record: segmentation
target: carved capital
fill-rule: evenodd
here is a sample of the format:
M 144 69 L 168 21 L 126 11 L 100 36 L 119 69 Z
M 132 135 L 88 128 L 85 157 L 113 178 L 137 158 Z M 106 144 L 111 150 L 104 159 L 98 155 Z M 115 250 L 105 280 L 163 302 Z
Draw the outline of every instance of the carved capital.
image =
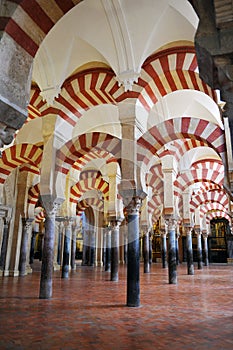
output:
M 132 199 L 126 208 L 127 214 L 130 215 L 139 215 L 139 212 L 141 207 L 142 201 L 140 197 L 133 197 Z
M 28 231 L 30 228 L 31 230 L 32 224 L 32 223 L 34 219 L 26 218 L 22 218 L 23 229 L 24 227 L 25 231 L 29 232 Z

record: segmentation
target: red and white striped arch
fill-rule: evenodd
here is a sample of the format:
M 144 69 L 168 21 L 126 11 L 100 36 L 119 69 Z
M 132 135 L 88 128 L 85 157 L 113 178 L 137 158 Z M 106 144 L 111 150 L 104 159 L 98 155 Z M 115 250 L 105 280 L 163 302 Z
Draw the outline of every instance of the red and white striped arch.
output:
M 150 186 L 153 190 L 153 192 L 162 192 L 164 187 L 163 182 L 163 177 L 162 168 L 161 164 L 156 164 L 150 168 L 150 170 L 146 175 L 146 182 L 147 186 Z
M 77 203 L 80 197 L 81 198 L 84 193 L 90 190 L 97 190 L 103 193 L 104 198 L 107 199 L 109 195 L 109 184 L 101 178 L 88 178 L 78 182 L 77 184 L 71 187 L 70 192 L 70 202 L 73 203 Z
M 221 211 L 214 211 L 212 212 L 207 212 L 206 215 L 206 223 L 209 224 L 212 219 L 224 218 L 228 220 L 231 227 L 232 225 L 232 219 L 230 215 L 225 212 Z
M 35 145 L 29 144 L 18 144 L 10 147 L 6 149 L 2 152 L 2 157 L 0 160 L 0 183 L 4 183 L 6 179 L 9 175 L 13 169 L 26 163 L 30 165 L 34 168 L 37 167 L 39 170 L 41 163 L 42 155 L 43 151 Z
M 204 160 L 200 160 L 192 164 L 192 168 L 199 169 L 211 169 L 220 173 L 224 173 L 224 167 L 222 161 L 217 159 L 202 159 Z
M 51 113 L 58 115 L 63 119 L 73 126 L 75 126 L 78 119 L 82 117 L 83 113 L 93 107 L 103 104 L 115 104 L 115 101 L 109 92 L 116 82 L 113 71 L 101 68 L 103 69 L 85 71 L 73 76 L 69 80 L 65 82 L 59 95 L 55 100 L 54 113 L 51 107 L 43 106 L 40 110 L 42 116 Z
M 99 211 L 103 212 L 104 208 L 104 204 L 102 200 L 95 198 L 87 198 L 83 200 L 82 200 L 77 203 L 76 210 L 76 215 L 81 216 L 83 211 L 89 207 L 90 206 L 97 209 Z
M 66 143 L 61 149 L 57 151 L 57 159 L 56 170 L 64 174 L 68 173 L 70 169 L 79 158 L 83 160 L 89 152 L 103 151 L 112 155 L 116 160 L 120 158 L 121 148 L 121 141 L 115 137 L 111 135 L 103 133 L 97 132 L 92 132 L 94 133 L 84 134 Z
M 201 195 L 201 194 L 206 192 L 209 191 L 219 191 L 219 192 L 223 190 L 223 189 L 222 185 L 212 183 L 208 182 L 202 182 L 204 183 L 200 184 L 200 188 L 199 189 L 196 193 L 196 195 Z
M 36 184 L 29 189 L 28 194 L 28 204 L 36 205 L 37 202 L 39 197 L 40 191 L 40 184 L 38 183 Z
M 138 83 L 143 89 L 138 98 L 140 104 L 148 111 L 153 107 L 160 98 L 174 91 L 182 89 L 192 89 L 201 91 L 208 95 L 216 101 L 216 92 L 203 82 L 195 71 L 197 70 L 197 62 L 194 47 L 186 46 L 180 46 L 178 47 L 173 47 L 159 52 L 147 59 L 142 68 L 141 74 Z
M 217 202 L 222 204 L 228 211 L 229 209 L 229 199 L 227 195 L 224 191 L 210 191 L 206 192 L 192 196 L 192 198 L 190 202 L 190 210 L 193 211 L 197 208 L 202 204 L 204 204 L 208 202 Z
M 163 196 L 158 196 L 154 195 L 148 202 L 148 214 L 153 213 L 158 211 L 160 214 L 161 216 L 161 209 L 164 202 L 164 200 Z
M 224 175 L 225 174 L 220 173 L 217 171 L 210 169 L 210 170 L 205 168 L 203 169 L 191 169 L 191 170 L 181 174 L 180 173 L 174 183 L 174 189 L 175 195 L 181 195 L 182 192 L 188 187 L 198 182 L 206 182 L 215 183 L 221 186 L 223 185 Z
M 223 130 L 218 126 L 208 121 L 196 118 L 188 117 L 183 117 L 181 118 L 176 118 L 167 120 L 153 127 L 144 134 L 137 142 L 138 146 L 138 150 L 137 157 L 138 161 L 146 165 L 149 163 L 151 155 L 155 155 L 163 146 L 169 142 L 182 138 L 187 139 L 193 139 L 205 142 L 205 145 L 211 147 L 220 155 L 223 159 L 225 155 L 225 139 Z
M 167 155 L 173 155 L 177 161 L 178 162 L 182 157 L 185 153 L 194 148 L 200 147 L 207 146 L 206 142 L 194 139 L 178 139 L 180 140 L 175 140 L 168 144 L 167 143 L 167 147 L 164 148 L 164 147 L 160 149 L 157 153 L 159 157 L 160 158 L 161 158 Z
M 208 212 L 217 211 L 224 212 L 228 214 L 229 212 L 222 204 L 218 202 L 213 202 L 215 203 L 207 203 L 203 206 L 200 209 L 200 216 L 202 219 L 204 215 Z
M 20 46 L 30 55 L 34 57 L 40 45 L 47 34 L 59 20 L 61 18 L 76 5 L 82 1 L 80 0 L 68 0 L 64 1 L 60 0 L 53 0 L 53 6 L 50 1 L 26 0 L 17 0 L 18 6 L 13 15 L 9 20 L 5 28 L 5 32 Z
M 35 223 L 39 223 L 45 221 L 45 213 L 43 208 L 35 217 Z
M 42 108 L 46 105 L 46 103 L 42 98 L 40 95 L 40 89 L 37 87 L 32 87 L 30 93 L 30 102 L 28 106 L 28 115 L 27 122 L 37 118 L 42 117 L 40 110 Z

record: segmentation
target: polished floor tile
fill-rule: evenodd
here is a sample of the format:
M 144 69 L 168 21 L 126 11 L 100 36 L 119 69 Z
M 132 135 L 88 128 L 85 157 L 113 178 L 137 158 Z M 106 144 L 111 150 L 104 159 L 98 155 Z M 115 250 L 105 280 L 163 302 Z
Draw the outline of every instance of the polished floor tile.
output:
M 120 266 L 119 282 L 109 282 L 110 274 L 98 267 L 87 267 L 77 266 L 76 271 L 71 271 L 69 279 L 60 279 L 60 272 L 54 272 L 53 287 L 53 298 L 49 300 L 42 300 L 38 298 L 39 293 L 40 273 L 36 262 L 33 273 L 27 276 L 14 278 L 10 277 L 0 277 L 0 349 L 45 350 L 51 350 L 55 349 L 68 350 L 74 349 L 81 350 L 148 350 L 154 349 L 181 350 L 207 350 L 233 350 L 233 266 L 212 265 L 201 270 L 195 269 L 195 276 L 188 276 L 185 264 L 178 265 L 178 285 L 168 285 L 168 271 L 157 264 L 153 263 L 149 274 L 143 274 L 143 264 L 140 271 L 141 304 L 140 308 L 130 308 L 126 306 L 126 266 Z

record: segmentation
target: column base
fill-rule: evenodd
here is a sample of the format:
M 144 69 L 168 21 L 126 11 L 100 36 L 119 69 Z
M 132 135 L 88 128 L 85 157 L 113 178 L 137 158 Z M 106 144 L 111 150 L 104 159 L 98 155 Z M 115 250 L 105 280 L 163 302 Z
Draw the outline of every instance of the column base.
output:
M 9 272 L 8 276 L 14 277 L 18 277 L 19 275 L 19 271 L 17 270 L 9 270 Z M 5 274 L 4 272 L 4 276 L 7 276 Z
M 58 263 L 55 263 L 53 266 L 54 271 L 60 271 L 61 267 Z

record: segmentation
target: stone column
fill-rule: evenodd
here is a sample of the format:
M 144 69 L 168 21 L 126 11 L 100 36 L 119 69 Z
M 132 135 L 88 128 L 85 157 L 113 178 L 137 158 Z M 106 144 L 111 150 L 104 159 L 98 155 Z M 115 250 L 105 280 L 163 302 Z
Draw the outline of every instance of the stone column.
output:
M 127 276 L 127 306 L 132 307 L 136 307 L 140 306 L 140 259 L 139 236 L 139 212 L 141 204 L 141 200 L 140 197 L 133 197 L 126 209 L 128 218 L 128 253 Z
M 29 231 L 31 228 L 32 223 L 33 219 L 22 218 L 22 231 L 21 246 L 19 264 L 19 275 L 22 276 L 26 275 L 26 261 L 28 246 Z
M 56 220 L 59 221 L 58 232 L 58 238 L 57 255 L 57 261 L 58 265 L 61 265 L 62 261 L 63 239 L 63 230 L 64 224 L 63 222 L 64 218 L 58 219 L 57 217 Z
M 89 242 L 89 232 L 87 230 L 86 225 L 83 229 L 83 248 L 82 265 L 84 266 L 88 265 L 89 251 L 89 246 L 88 248 Z
M 30 261 L 29 259 L 30 264 L 33 264 L 34 260 L 34 251 L 36 239 L 36 235 L 39 233 L 37 231 L 33 230 L 32 233 L 31 238 L 30 253 Z
M 2 244 L 1 248 L 0 265 L 0 269 L 4 271 L 5 267 L 5 263 L 7 250 L 8 237 L 9 227 L 9 219 L 4 217 L 3 220 L 4 225 L 3 230 Z
M 204 240 L 204 265 L 207 266 L 209 265 L 208 252 L 208 235 L 206 231 L 202 231 L 202 235 Z
M 71 268 L 72 270 L 76 270 L 76 261 L 75 263 L 76 259 L 76 232 L 77 228 L 76 225 L 72 225 L 72 232 L 71 249 Z
M 111 281 L 118 281 L 119 275 L 118 277 L 119 263 L 119 229 L 120 223 L 121 221 L 116 219 L 112 220 L 110 217 L 109 222 L 110 220 L 111 230 Z
M 106 230 L 106 246 L 105 263 L 105 270 L 106 272 L 110 272 L 111 270 L 111 231 L 110 227 L 107 227 Z
M 68 278 L 69 274 L 69 263 L 70 259 L 71 241 L 71 226 L 72 220 L 71 218 L 67 218 L 65 222 L 65 230 L 64 241 L 63 254 L 62 273 L 62 278 Z
M 202 258 L 202 248 L 201 233 L 200 228 L 196 228 L 195 230 L 197 237 L 197 257 L 198 265 L 198 269 L 202 269 L 203 265 Z
M 149 230 L 147 225 L 143 225 L 145 226 L 142 226 L 143 236 L 143 249 L 144 267 L 144 273 L 149 273 L 150 271 L 149 251 L 150 250 L 149 237 Z
M 127 232 L 124 232 L 124 261 L 126 265 L 128 262 L 128 236 Z M 126 228 L 127 228 L 126 224 L 125 227 Z
M 169 284 L 176 284 L 177 282 L 177 276 L 176 257 L 176 228 L 177 222 L 172 216 L 165 219 L 166 221 L 168 233 L 168 268 L 169 280 Z
M 187 269 L 188 275 L 194 275 L 194 270 L 193 257 L 192 240 L 192 227 L 186 227 L 186 242 L 187 260 Z
M 149 260 L 150 266 L 152 263 L 152 243 L 153 235 L 150 231 L 149 234 Z
M 162 263 L 162 267 L 165 268 L 167 267 L 167 244 L 166 240 L 167 236 L 167 232 L 165 231 L 168 231 L 164 228 L 165 229 L 160 229 L 161 239 L 161 253 Z
M 89 260 L 88 265 L 90 266 L 94 266 L 95 260 L 95 233 L 94 228 L 90 228 L 89 233 Z
M 176 239 L 176 264 L 179 265 L 179 238 L 180 234 L 179 229 L 177 224 Z
M 44 241 L 44 245 L 42 259 L 41 275 L 40 284 L 40 290 L 39 299 L 48 299 L 52 297 L 52 286 L 53 264 L 54 249 L 55 227 L 55 215 L 58 207 L 56 203 L 51 202 L 49 203 L 44 203 L 46 211 L 46 216 L 44 225 L 45 227 Z

